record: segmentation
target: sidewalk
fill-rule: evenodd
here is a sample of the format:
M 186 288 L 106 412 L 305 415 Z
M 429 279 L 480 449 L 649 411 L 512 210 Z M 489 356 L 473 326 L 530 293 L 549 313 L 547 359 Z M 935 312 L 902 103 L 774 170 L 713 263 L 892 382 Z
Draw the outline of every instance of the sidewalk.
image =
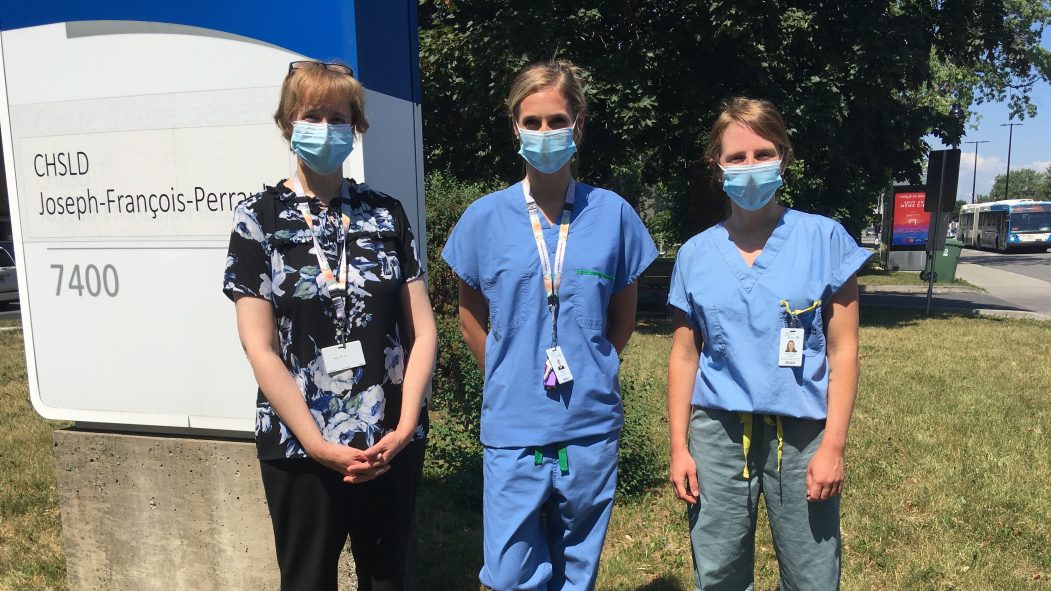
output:
M 1023 275 L 972 263 L 960 263 L 957 268 L 957 277 L 983 288 L 991 295 L 1009 302 L 1019 307 L 1051 319 L 1051 283 Z
M 1051 321 L 1051 283 L 1018 274 L 969 263 L 959 263 L 955 276 L 985 290 L 981 293 L 963 286 L 943 286 L 935 285 L 931 305 L 931 310 L 982 315 L 992 315 L 1043 320 Z M 861 304 L 897 307 L 926 308 L 926 288 L 914 286 L 861 286 Z

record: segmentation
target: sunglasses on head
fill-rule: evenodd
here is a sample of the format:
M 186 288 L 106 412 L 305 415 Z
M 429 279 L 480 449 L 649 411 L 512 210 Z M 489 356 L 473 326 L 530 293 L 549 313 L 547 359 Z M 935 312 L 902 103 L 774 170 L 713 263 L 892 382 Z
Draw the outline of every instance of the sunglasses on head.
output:
M 344 64 L 313 61 L 306 60 L 304 61 L 294 61 L 289 64 L 289 72 L 299 69 L 316 68 L 321 67 L 334 72 L 348 75 L 354 78 L 354 72 L 352 68 Z

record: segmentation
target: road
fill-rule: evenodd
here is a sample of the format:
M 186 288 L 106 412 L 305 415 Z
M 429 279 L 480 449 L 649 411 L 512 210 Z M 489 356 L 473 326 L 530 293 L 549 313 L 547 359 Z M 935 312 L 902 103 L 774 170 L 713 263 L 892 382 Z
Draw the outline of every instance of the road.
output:
M 7 303 L 0 313 L 0 320 L 16 320 L 21 318 L 21 312 L 17 302 Z
M 964 248 L 961 253 L 960 262 L 975 264 L 1023 275 L 1051 283 L 1051 252 L 1045 253 L 1001 253 L 975 250 L 970 248 Z

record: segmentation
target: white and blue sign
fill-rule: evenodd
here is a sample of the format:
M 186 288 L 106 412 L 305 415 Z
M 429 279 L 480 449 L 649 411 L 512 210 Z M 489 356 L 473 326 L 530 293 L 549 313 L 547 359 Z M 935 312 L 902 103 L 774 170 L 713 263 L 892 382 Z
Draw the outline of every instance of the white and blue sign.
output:
M 256 385 L 237 339 L 232 306 L 220 292 L 233 207 L 253 193 L 289 175 L 295 161 L 272 119 L 289 62 L 302 59 L 339 60 L 351 66 L 365 87 L 370 129 L 345 164 L 345 173 L 403 201 L 420 241 L 425 237 L 416 1 L 306 0 L 290 4 L 244 0 L 108 1 L 58 0 L 44 3 L 6 1 L 0 7 L 0 129 L 18 259 L 18 274 L 31 399 L 36 411 L 48 418 L 126 426 L 252 432 Z

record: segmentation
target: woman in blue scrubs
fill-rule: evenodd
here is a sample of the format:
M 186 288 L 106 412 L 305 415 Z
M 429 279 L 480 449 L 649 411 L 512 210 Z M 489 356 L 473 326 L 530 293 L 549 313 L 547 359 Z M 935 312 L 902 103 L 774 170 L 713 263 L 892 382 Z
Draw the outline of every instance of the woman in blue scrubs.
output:
M 769 102 L 736 97 L 727 102 L 712 130 L 706 156 L 730 201 L 730 217 L 690 239 L 678 253 L 668 300 L 674 311 L 675 330 L 669 364 L 668 395 L 671 448 L 670 479 L 679 498 L 688 503 L 697 590 L 753 589 L 754 539 L 759 493 L 764 495 L 780 569 L 780 588 L 801 591 L 838 589 L 840 572 L 839 498 L 844 482 L 844 451 L 859 378 L 857 271 L 869 257 L 835 220 L 786 208 L 774 198 L 792 151 L 781 116 Z
M 480 438 L 484 447 L 484 564 L 479 575 L 482 583 L 498 591 L 543 589 L 582 590 L 593 588 L 616 485 L 618 445 L 623 416 L 618 383 L 619 355 L 634 330 L 637 293 L 635 280 L 658 254 L 638 215 L 619 195 L 574 180 L 570 166 L 586 120 L 586 102 L 576 67 L 563 61 L 529 65 L 514 80 L 506 105 L 526 168 L 523 181 L 479 199 L 463 213 L 441 254 L 458 276 L 462 335 L 485 374 Z

